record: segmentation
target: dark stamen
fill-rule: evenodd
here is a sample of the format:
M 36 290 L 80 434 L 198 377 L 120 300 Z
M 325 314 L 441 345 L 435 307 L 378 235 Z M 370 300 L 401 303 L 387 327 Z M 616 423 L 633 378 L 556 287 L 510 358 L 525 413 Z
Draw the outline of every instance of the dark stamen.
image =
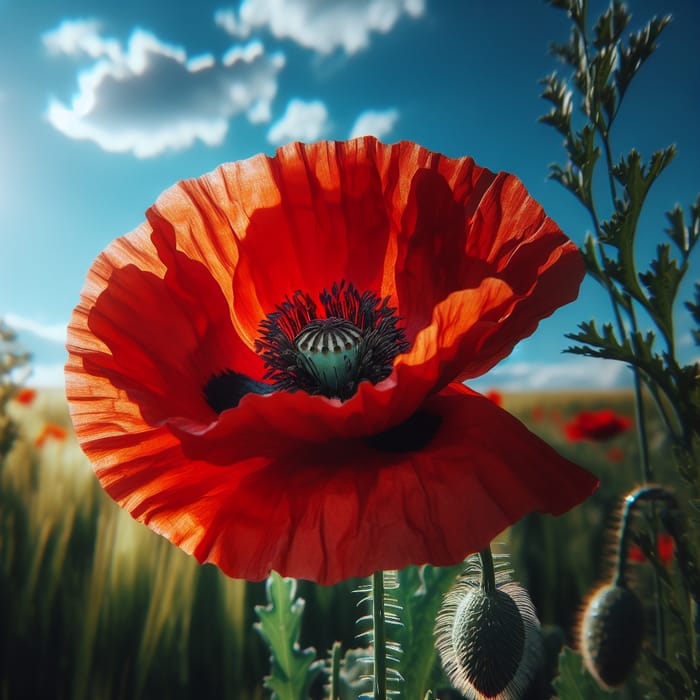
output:
M 271 380 L 275 389 L 292 391 L 301 390 L 311 394 L 319 394 L 344 400 L 352 397 L 361 381 L 380 382 L 391 373 L 394 359 L 409 348 L 403 329 L 397 327 L 396 309 L 390 306 L 388 297 L 381 299 L 371 292 L 359 293 L 352 284 L 334 283 L 330 291 L 324 290 L 319 297 L 323 310 L 322 314 L 318 313 L 317 307 L 309 295 L 298 291 L 280 305 L 260 323 L 260 337 L 254 348 L 263 358 L 267 371 L 265 378 Z

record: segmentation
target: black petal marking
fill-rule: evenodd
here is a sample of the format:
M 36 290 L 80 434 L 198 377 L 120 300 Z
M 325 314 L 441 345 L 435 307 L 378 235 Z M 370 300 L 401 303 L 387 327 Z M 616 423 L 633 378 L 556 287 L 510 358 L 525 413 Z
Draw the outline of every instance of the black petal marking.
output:
M 274 392 L 274 387 L 255 380 L 243 374 L 227 369 L 219 374 L 212 376 L 204 388 L 205 397 L 210 407 L 219 414 L 228 409 L 237 407 L 241 399 L 248 393 L 267 394 Z

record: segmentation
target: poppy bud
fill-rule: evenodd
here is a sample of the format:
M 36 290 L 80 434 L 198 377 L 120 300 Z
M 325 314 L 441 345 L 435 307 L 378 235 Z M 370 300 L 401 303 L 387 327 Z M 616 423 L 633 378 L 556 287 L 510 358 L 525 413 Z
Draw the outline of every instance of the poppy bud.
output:
M 585 609 L 580 626 L 580 649 L 584 657 L 585 664 L 590 673 L 604 686 L 613 687 L 621 685 L 630 673 L 638 657 L 642 645 L 644 628 L 644 616 L 641 602 L 634 592 L 623 586 L 611 584 L 600 587 L 591 597 Z
M 514 700 L 522 696 L 536 674 L 541 654 L 541 641 L 539 625 L 532 602 L 524 589 L 513 582 L 501 582 L 492 590 L 486 590 L 463 578 L 447 596 L 438 617 L 436 628 L 436 644 L 446 673 L 453 686 L 467 697 L 477 700 L 484 698 L 496 698 L 500 700 Z

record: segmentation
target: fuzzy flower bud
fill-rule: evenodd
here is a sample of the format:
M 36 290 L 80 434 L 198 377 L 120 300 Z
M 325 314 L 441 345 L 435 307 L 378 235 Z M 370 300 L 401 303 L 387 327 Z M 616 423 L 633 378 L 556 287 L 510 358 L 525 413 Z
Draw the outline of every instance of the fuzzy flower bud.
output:
M 461 578 L 453 589 L 446 596 L 438 616 L 435 630 L 436 644 L 445 671 L 452 685 L 470 700 L 516 700 L 521 697 L 532 681 L 538 668 L 542 650 L 539 622 L 528 593 L 502 573 L 497 575 L 495 590 L 484 589 L 474 577 Z
M 580 625 L 579 644 L 587 669 L 601 684 L 607 687 L 619 686 L 626 680 L 638 657 L 642 645 L 644 629 L 644 615 L 641 602 L 634 592 L 623 586 L 611 584 L 603 585 L 592 595 L 587 604 Z

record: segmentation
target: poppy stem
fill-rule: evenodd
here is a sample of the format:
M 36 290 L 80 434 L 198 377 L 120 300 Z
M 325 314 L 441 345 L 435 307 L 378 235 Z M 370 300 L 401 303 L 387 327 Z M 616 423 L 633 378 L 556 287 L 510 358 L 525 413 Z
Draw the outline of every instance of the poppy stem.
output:
M 374 700 L 386 700 L 387 696 L 386 669 L 386 637 L 385 612 L 384 573 L 380 571 L 374 573 L 372 577 L 372 606 L 373 628 L 374 666 L 373 691 Z
M 336 641 L 332 646 L 331 659 L 331 671 L 330 678 L 331 682 L 330 691 L 330 700 L 340 700 L 340 678 L 341 650 L 342 646 L 340 642 Z
M 626 495 L 623 506 L 617 540 L 616 567 L 613 581 L 613 585 L 625 588 L 627 584 L 626 579 L 626 569 L 629 539 L 629 531 L 631 527 L 632 517 L 641 502 L 649 501 L 655 506 L 657 501 L 661 501 L 671 508 L 677 508 L 677 503 L 674 496 L 665 488 L 657 486 L 643 486 Z
M 482 591 L 486 593 L 492 593 L 496 590 L 495 573 L 493 558 L 489 544 L 479 554 L 481 566 L 481 577 L 480 586 Z

